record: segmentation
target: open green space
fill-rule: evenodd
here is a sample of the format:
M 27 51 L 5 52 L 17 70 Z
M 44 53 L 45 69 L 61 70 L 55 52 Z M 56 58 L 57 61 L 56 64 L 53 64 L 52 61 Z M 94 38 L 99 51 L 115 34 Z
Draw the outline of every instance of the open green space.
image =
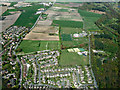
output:
M 62 50 L 61 53 L 59 64 L 63 66 L 68 65 L 74 65 L 72 66 L 79 65 L 84 65 L 82 66 L 89 64 L 88 60 L 88 56 L 78 55 L 77 53 L 73 52 L 69 52 L 66 50 Z
M 13 12 L 18 10 L 16 9 L 9 9 L 3 13 L 2 16 L 13 15 L 9 12 Z
M 82 17 L 83 17 L 85 26 L 84 26 L 86 30 L 98 30 L 100 29 L 96 26 L 95 22 L 103 15 L 99 14 L 98 14 L 90 12 L 84 10 L 80 10 L 80 8 L 78 11 Z
M 52 26 L 53 25 L 58 25 L 62 27 L 68 27 L 79 28 L 83 28 L 83 22 L 77 21 L 72 21 L 60 20 L 53 20 Z
M 44 6 L 42 5 L 34 5 L 33 3 L 33 6 L 27 7 L 21 7 L 17 9 L 22 10 L 22 13 L 15 23 L 14 25 L 19 26 L 24 26 L 32 28 L 31 27 L 33 26 L 39 15 L 35 15 L 35 14 L 37 11 L 37 9 L 44 8 Z M 48 8 L 47 6 L 46 8 Z
M 17 47 L 23 50 L 22 51 L 22 52 L 27 53 L 39 51 L 44 50 L 53 50 L 60 49 L 60 42 L 58 41 L 37 41 L 27 40 L 23 40 L 19 46 Z
M 61 41 L 63 46 L 68 47 L 74 46 L 73 47 L 81 44 L 88 43 L 88 37 L 81 37 L 75 38 L 74 39 L 73 34 L 78 33 L 82 33 L 83 30 L 80 28 L 74 28 L 62 27 L 60 31 L 61 37 Z M 66 37 L 65 39 L 65 35 L 69 35 L 70 37 L 71 38 L 67 37 L 69 38 Z M 63 35 L 64 35 L 64 36 L 63 37 Z
M 72 37 L 68 34 L 62 34 L 61 36 L 63 41 L 72 41 Z

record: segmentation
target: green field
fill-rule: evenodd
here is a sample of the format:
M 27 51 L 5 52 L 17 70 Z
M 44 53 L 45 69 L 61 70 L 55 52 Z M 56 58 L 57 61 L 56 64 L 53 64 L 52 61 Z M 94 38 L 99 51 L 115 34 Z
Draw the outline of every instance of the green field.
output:
M 60 20 L 53 20 L 52 26 L 53 25 L 58 25 L 62 27 L 66 27 L 79 28 L 83 28 L 83 22 L 76 21 L 72 21 Z
M 12 15 L 12 14 L 8 12 L 13 12 L 18 10 L 16 9 L 9 9 L 3 13 L 2 16 Z
M 40 8 L 44 8 L 44 6 L 43 5 L 34 5 L 30 7 L 21 7 L 17 9 L 22 10 L 23 10 L 22 14 L 20 16 L 17 20 L 14 25 L 19 26 L 24 26 L 32 28 L 31 27 L 33 26 L 39 15 L 35 15 L 35 13 L 38 11 L 36 10 Z M 48 8 L 47 6 L 46 8 Z
M 19 46 L 20 47 L 17 47 L 22 49 L 22 52 L 26 53 L 39 51 L 44 50 L 50 50 L 54 49 L 52 50 L 60 49 L 60 42 L 58 41 L 37 41 L 27 40 L 23 40 Z
M 61 37 L 62 37 L 62 41 L 72 41 L 72 36 L 71 38 L 70 34 L 62 34 Z
M 63 66 L 68 65 L 74 65 L 72 66 L 79 65 L 83 65 L 83 66 L 88 64 L 89 63 L 88 60 L 88 56 L 85 56 L 81 55 L 81 56 L 74 52 L 69 52 L 66 50 L 62 50 L 60 58 L 59 64 Z
M 72 46 L 76 46 L 84 43 L 88 43 L 88 38 L 87 37 L 83 37 L 75 38 L 74 39 L 73 34 L 77 33 L 81 33 L 83 30 L 80 28 L 74 28 L 62 27 L 60 31 L 61 37 L 63 37 L 63 35 L 71 35 L 72 40 L 69 40 L 69 37 L 68 40 L 66 40 L 67 38 L 64 40 L 65 39 L 60 39 L 63 41 L 61 41 L 63 46 L 68 47 Z
M 90 12 L 84 10 L 80 10 L 80 8 L 78 11 L 80 14 L 84 19 L 85 26 L 84 26 L 86 30 L 99 30 L 99 29 L 95 24 L 95 23 L 102 15 Z

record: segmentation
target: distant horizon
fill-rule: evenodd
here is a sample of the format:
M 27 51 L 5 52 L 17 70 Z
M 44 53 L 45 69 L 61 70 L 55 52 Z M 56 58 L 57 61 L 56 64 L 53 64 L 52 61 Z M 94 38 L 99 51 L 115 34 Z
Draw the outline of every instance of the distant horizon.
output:
M 19 1 L 28 2 L 119 2 L 120 0 L 33 0 L 35 1 L 31 0 L 0 0 L 0 2 L 21 2 Z

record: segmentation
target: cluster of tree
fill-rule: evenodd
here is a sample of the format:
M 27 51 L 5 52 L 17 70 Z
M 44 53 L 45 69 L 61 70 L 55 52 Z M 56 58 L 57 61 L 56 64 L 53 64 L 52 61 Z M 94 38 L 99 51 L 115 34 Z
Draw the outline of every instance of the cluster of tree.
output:
M 22 52 L 22 49 L 20 48 L 18 48 L 14 51 L 18 52 Z
M 96 7 L 94 8 L 93 6 L 92 10 L 96 10 L 104 12 L 106 11 L 106 7 L 104 6 L 100 7 Z
M 108 57 L 109 57 L 109 60 L 102 62 L 104 63 L 102 66 L 101 61 L 101 59 L 105 57 L 92 53 L 91 59 L 92 61 L 92 68 L 94 73 L 99 87 L 102 88 L 120 88 L 119 84 L 120 80 L 119 75 L 120 75 L 119 71 L 120 73 L 120 16 L 118 12 L 114 10 L 110 4 L 106 3 L 103 4 L 107 7 L 108 7 L 109 10 L 105 12 L 108 14 L 102 16 L 96 23 L 97 26 L 101 29 L 105 31 L 105 34 L 104 35 L 100 34 L 102 35 L 94 35 L 96 36 L 92 38 L 96 38 L 95 41 L 91 42 L 92 48 L 95 49 L 100 49 L 105 51 L 111 53 Z M 117 18 L 118 20 L 111 24 L 112 23 L 108 23 L 110 19 L 112 21 L 113 18 Z M 115 58 L 115 57 L 117 56 L 117 58 L 116 59 L 112 59 Z M 113 36 L 115 36 L 114 39 L 113 38 Z M 115 38 L 116 40 L 115 42 L 114 40 Z M 111 33 L 108 33 L 109 32 Z
M 112 37 L 108 34 L 102 34 L 98 35 L 94 35 L 96 39 L 97 38 L 101 38 L 112 39 Z

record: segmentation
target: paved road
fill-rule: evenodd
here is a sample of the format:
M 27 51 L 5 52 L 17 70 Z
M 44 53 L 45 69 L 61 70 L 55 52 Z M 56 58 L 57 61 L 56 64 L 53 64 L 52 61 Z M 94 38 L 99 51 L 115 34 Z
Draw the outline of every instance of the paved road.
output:
M 89 61 L 90 67 L 93 67 L 91 65 L 91 48 L 90 41 L 91 43 L 90 37 L 90 33 L 89 36 Z M 94 79 L 94 84 L 96 88 L 98 88 L 96 80 L 93 72 L 92 68 L 91 68 L 91 72 Z
M 90 44 L 91 40 L 90 39 L 90 34 L 91 36 L 90 32 L 89 32 L 86 30 L 85 25 L 84 16 L 83 19 L 83 29 L 87 32 L 88 32 L 89 35 L 88 34 L 89 40 L 89 62 L 91 68 L 91 47 Z M 96 80 L 93 72 L 92 67 L 91 70 L 92 75 L 94 79 L 94 84 L 96 88 L 98 88 Z

